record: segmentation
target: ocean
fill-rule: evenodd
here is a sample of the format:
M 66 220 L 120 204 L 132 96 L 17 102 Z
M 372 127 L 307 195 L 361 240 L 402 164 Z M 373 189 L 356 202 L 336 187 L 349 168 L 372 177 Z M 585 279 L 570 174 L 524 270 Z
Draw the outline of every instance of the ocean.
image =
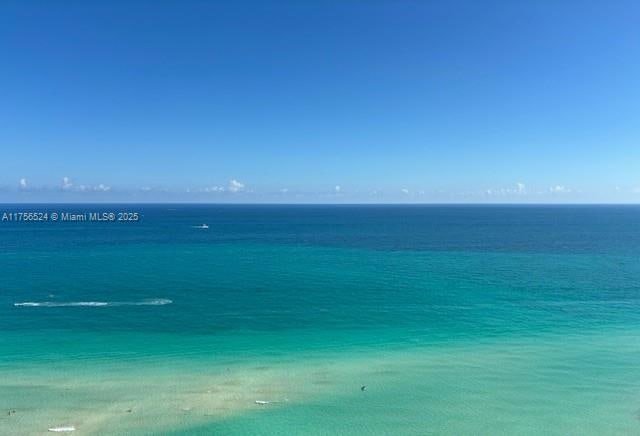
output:
M 640 206 L 398 206 L 121 204 L 117 205 L 3 205 L 0 212 L 85 213 L 138 213 L 138 221 L 1 221 L 0 231 L 0 435 L 36 435 L 73 426 L 77 435 L 618 435 L 640 434 Z

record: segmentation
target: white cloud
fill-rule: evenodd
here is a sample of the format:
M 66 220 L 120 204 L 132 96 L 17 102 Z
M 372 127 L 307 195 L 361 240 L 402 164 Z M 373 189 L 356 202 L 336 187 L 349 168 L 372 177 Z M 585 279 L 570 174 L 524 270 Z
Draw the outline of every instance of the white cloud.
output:
M 340 185 L 336 185 L 334 189 L 334 190 L 336 193 L 340 193 L 341 191 L 341 187 Z
M 76 190 L 82 192 L 107 192 L 111 190 L 111 187 L 102 183 L 98 185 L 79 185 Z
M 200 192 L 211 193 L 220 192 L 224 192 L 225 190 L 225 188 L 221 186 L 210 186 L 212 187 L 207 187 L 200 189 Z
M 63 190 L 68 190 L 72 188 L 73 186 L 73 184 L 70 178 L 66 176 L 62 178 L 62 184 L 61 186 Z
M 522 182 L 518 182 L 514 187 L 494 189 L 487 189 L 484 193 L 488 196 L 505 196 L 522 195 L 526 195 L 527 193 L 526 185 Z
M 572 192 L 573 191 L 569 188 L 563 185 L 557 185 L 549 188 L 549 191 L 554 194 L 563 194 Z
M 239 192 L 244 190 L 245 186 L 246 185 L 234 179 L 233 179 L 229 182 L 229 186 L 228 188 L 230 192 Z
M 287 188 L 283 188 L 279 191 L 284 194 L 285 194 L 289 192 L 289 189 Z
M 405 194 L 409 194 L 409 190 L 407 188 L 403 188 L 402 187 L 401 192 Z
M 19 181 L 19 186 L 21 190 L 26 190 L 28 187 L 28 182 L 26 178 L 21 178 Z

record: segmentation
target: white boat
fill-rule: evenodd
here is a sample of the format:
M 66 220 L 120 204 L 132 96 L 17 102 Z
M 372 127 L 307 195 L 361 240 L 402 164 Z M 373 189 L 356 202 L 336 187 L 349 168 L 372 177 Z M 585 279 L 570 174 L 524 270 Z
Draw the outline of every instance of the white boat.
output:
M 74 426 L 64 426 L 62 427 L 52 427 L 47 430 L 50 432 L 54 432 L 61 433 L 72 432 L 76 430 Z
M 200 229 L 209 229 L 209 225 L 205 224 L 203 224 L 199 225 L 193 226 L 193 228 Z

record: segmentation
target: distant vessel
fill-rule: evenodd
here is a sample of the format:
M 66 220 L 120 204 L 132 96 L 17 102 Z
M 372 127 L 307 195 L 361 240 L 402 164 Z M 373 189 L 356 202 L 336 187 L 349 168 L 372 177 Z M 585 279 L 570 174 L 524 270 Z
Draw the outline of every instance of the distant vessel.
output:
M 68 427 L 53 427 L 48 429 L 49 432 L 58 432 L 62 433 L 67 432 L 72 432 L 76 430 L 75 427 L 71 426 L 66 426 Z
M 209 229 L 209 226 L 206 224 L 203 224 L 199 225 L 193 226 L 193 228 L 200 229 Z

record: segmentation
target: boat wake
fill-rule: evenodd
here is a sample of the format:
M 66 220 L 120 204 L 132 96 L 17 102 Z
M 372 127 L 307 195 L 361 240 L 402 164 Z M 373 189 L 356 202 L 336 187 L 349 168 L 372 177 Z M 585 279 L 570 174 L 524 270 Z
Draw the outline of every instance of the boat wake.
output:
M 108 302 L 98 301 L 59 302 L 48 301 L 38 302 L 18 302 L 14 303 L 14 306 L 19 307 L 85 307 L 130 306 L 158 306 L 171 304 L 173 300 L 167 299 L 144 299 L 146 300 L 134 301 Z

